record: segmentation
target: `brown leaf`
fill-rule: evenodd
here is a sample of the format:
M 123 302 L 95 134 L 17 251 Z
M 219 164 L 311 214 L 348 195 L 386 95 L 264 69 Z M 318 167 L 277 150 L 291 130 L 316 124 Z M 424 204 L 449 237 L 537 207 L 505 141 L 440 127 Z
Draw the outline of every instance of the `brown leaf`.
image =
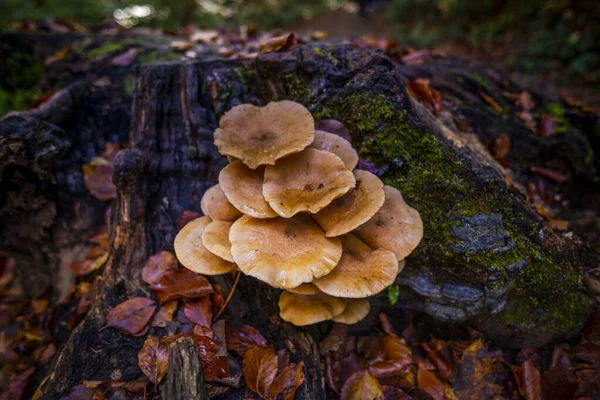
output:
M 425 105 L 428 109 L 436 115 L 439 115 L 443 109 L 443 104 L 440 92 L 430 87 L 430 81 L 427 79 L 418 78 L 413 81 L 408 83 L 406 87 L 409 94 L 414 98 Z
M 286 368 L 290 365 L 290 356 L 286 349 L 282 349 L 278 351 L 278 375 Z
M 359 371 L 352 375 L 345 382 L 341 391 L 341 400 L 373 400 L 378 399 L 380 400 L 384 398 L 382 389 L 377 379 L 371 375 L 368 371 Z
M 568 228 L 569 221 L 563 220 L 552 219 L 548 221 L 548 223 L 552 229 L 559 231 L 566 231 Z
M 546 168 L 531 166 L 530 170 L 534 175 L 543 177 L 551 180 L 555 182 L 560 184 L 566 182 L 568 179 L 568 177 L 557 172 Z
M 528 400 L 541 400 L 541 380 L 539 371 L 535 367 L 532 361 L 528 360 L 520 367 L 512 365 L 512 369 L 521 395 Z
M 481 92 L 480 93 L 481 96 L 496 112 L 500 113 L 504 112 L 504 109 L 495 101 L 493 97 L 487 95 Z
M 208 295 L 203 297 L 194 299 L 187 301 L 184 307 L 184 312 L 188 319 L 194 323 L 205 327 L 210 328 L 212 321 L 212 316 L 211 305 Z
M 543 399 L 546 400 L 572 400 L 576 399 L 579 388 L 579 383 L 573 369 L 566 366 L 556 366 L 545 371 L 542 377 Z
M 448 381 L 450 381 L 452 376 L 452 366 L 451 364 L 441 351 L 427 343 L 421 343 L 421 346 L 427 357 L 435 366 L 439 373 Z
M 232 325 L 226 323 L 226 343 L 227 349 L 232 350 L 239 354 L 243 358 L 247 351 L 256 346 L 267 347 L 268 343 L 259 331 L 252 327 L 247 325 L 242 326 L 239 330 Z
M 534 109 L 535 108 L 535 104 L 530 94 L 526 91 L 522 91 L 519 96 L 517 103 L 518 104 L 526 111 L 530 111 Z
M 435 374 L 427 370 L 424 366 L 420 364 L 419 367 L 417 377 L 418 384 L 418 388 L 423 390 L 429 394 L 435 400 L 445 400 L 444 386 L 436 376 Z
M 346 357 L 334 363 L 332 368 L 333 372 L 334 381 L 334 385 L 336 389 L 341 389 L 341 387 L 349 378 L 351 376 L 360 371 L 364 371 L 366 368 L 366 363 L 364 358 L 359 357 L 355 354 L 351 354 Z
M 319 130 L 335 134 L 343 138 L 351 143 L 352 139 L 351 135 L 349 131 L 343 123 L 337 120 L 331 119 L 324 119 L 326 120 L 321 120 L 315 124 L 315 130 Z
M 511 147 L 511 143 L 510 138 L 505 132 L 501 136 L 491 142 L 489 147 L 492 154 L 496 160 L 504 159 L 509 152 Z
M 304 381 L 304 374 L 303 369 L 304 363 L 300 362 L 299 364 L 292 366 L 285 367 L 279 375 L 274 380 L 267 392 L 267 399 L 272 400 L 292 400 L 295 398 L 295 394 L 297 390 Z
M 352 42 L 353 46 L 358 48 L 369 47 L 378 48 L 384 50 L 388 54 L 397 54 L 397 48 L 398 44 L 396 40 L 391 40 L 383 38 L 369 34 L 365 34 L 357 38 Z
M 116 188 L 112 182 L 113 168 L 112 163 L 111 163 L 102 157 L 94 157 L 89 163 L 83 166 L 84 182 L 85 185 L 92 195 L 103 201 L 115 199 L 117 193 Z
M 560 92 L 562 97 L 566 104 L 572 107 L 576 107 L 580 108 L 583 112 L 592 113 L 596 112 L 598 111 L 598 107 L 597 107 L 586 105 L 581 102 L 577 100 L 572 96 L 565 90 L 564 89 Z
M 387 386 L 382 386 L 383 396 L 384 394 L 384 400 L 411 400 L 412 398 L 402 390 L 401 389 L 394 386 L 385 385 Z
M 324 356 L 330 352 L 331 352 L 340 357 L 336 357 L 337 360 L 342 357 L 341 350 L 345 341 L 347 340 L 348 336 L 348 325 L 339 323 L 334 323 L 333 327 L 324 339 L 319 343 L 320 349 L 320 354 Z
M 272 346 L 265 347 L 261 346 L 255 346 L 247 351 L 243 359 L 243 373 L 247 384 L 250 389 L 263 397 L 267 397 L 267 391 L 274 381 L 278 367 L 278 358 Z
M 388 334 L 381 333 L 379 337 L 380 344 L 385 356 L 385 360 L 395 360 L 402 361 L 408 363 L 412 363 L 412 352 L 405 340 L 392 333 Z
M 111 64 L 115 66 L 128 66 L 132 64 L 134 62 L 138 52 L 139 51 L 135 48 L 130 48 L 124 53 L 117 56 L 112 59 Z
M 461 359 L 457 366 L 454 376 L 454 389 L 459 398 L 463 399 L 482 400 L 491 399 L 502 394 L 502 388 L 495 384 L 496 376 L 496 369 L 494 361 L 486 349 L 482 339 L 478 339 L 469 345 L 462 351 Z M 452 342 L 453 345 L 465 342 Z
M 214 382 L 229 376 L 229 371 L 227 358 L 221 354 L 223 353 L 221 346 L 216 340 L 206 336 L 194 336 L 194 339 L 198 347 L 199 354 L 202 361 L 204 374 L 205 379 L 210 382 Z
M 194 336 L 206 336 L 210 338 L 214 338 L 214 332 L 208 327 L 201 325 L 194 325 L 192 332 Z
M 180 216 L 178 221 L 178 225 L 179 229 L 183 228 L 186 224 L 193 220 L 203 216 L 203 214 L 195 211 L 189 210 L 184 210 Z
M 211 285 L 205 277 L 199 274 L 193 272 L 187 269 L 173 269 L 168 271 L 155 283 L 149 286 L 152 291 L 156 294 L 160 302 L 163 303 L 180 298 L 195 298 L 208 295 L 213 290 Z
M 32 376 L 36 370 L 36 367 L 31 367 L 16 375 L 11 376 L 10 381 L 8 393 L 8 399 L 13 400 L 20 400 L 24 398 L 26 392 L 29 387 L 29 383 Z
M 407 371 L 411 368 L 413 362 L 409 362 L 398 360 L 385 360 L 383 361 L 377 361 L 369 365 L 368 369 L 371 374 L 377 378 L 381 378 L 406 375 Z
M 142 371 L 152 383 L 157 384 L 161 381 L 166 374 L 168 369 L 168 346 L 157 337 L 150 335 L 146 339 L 142 348 L 138 354 L 138 365 Z
M 553 135 L 556 127 L 556 121 L 554 117 L 547 113 L 541 111 L 540 118 L 538 130 L 538 135 L 542 137 L 547 137 Z
M 142 297 L 137 297 L 128 300 L 118 305 L 107 314 L 107 326 L 114 327 L 126 333 L 134 335 L 142 331 L 153 315 L 156 309 L 156 306 L 154 301 L 148 298 Z
M 271 38 L 260 42 L 259 47 L 261 53 L 266 52 L 281 52 L 296 46 L 298 43 L 296 37 L 294 33 L 287 34 Z
M 169 251 L 162 251 L 149 257 L 144 266 L 142 272 L 142 278 L 147 284 L 151 285 L 157 283 L 163 275 L 167 272 L 178 268 L 176 257 Z
M 195 46 L 196 45 L 192 42 L 183 40 L 177 40 L 179 41 L 174 41 L 170 43 L 170 46 L 173 50 L 181 52 L 192 50 Z
M 69 267 L 74 274 L 78 276 L 84 276 L 98 269 L 104 265 L 108 258 L 109 253 L 105 253 L 95 258 L 87 259 L 83 261 L 79 261 L 71 263 Z
M 151 326 L 156 327 L 166 327 L 168 322 L 173 322 L 173 315 L 177 307 L 177 301 L 171 301 L 166 303 L 162 304 L 160 308 L 152 320 Z
M 537 125 L 532 114 L 530 112 L 524 111 L 516 114 L 519 120 L 523 122 L 523 125 L 526 127 L 531 131 L 535 133 L 537 130 Z
M 431 55 L 431 51 L 427 49 L 421 49 L 423 50 L 414 51 L 408 54 L 401 57 L 402 64 L 410 65 L 420 65 L 424 64 L 426 59 Z

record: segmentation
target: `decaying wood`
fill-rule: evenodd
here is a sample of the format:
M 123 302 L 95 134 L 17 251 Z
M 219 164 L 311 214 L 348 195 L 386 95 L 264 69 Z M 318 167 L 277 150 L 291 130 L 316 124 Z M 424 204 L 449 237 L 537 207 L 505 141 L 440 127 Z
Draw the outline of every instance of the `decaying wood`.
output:
M 202 363 L 195 343 L 193 339 L 189 337 L 183 337 L 169 345 L 169 361 L 168 359 L 169 371 L 165 383 L 162 389 L 162 398 L 165 400 L 186 400 L 190 399 L 201 400 L 205 400 L 209 399 L 208 390 L 204 381 Z

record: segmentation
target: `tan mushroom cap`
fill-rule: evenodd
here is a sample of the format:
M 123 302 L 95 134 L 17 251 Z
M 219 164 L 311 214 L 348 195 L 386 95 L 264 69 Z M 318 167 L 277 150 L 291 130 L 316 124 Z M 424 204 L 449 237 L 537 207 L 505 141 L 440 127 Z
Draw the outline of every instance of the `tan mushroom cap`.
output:
M 204 246 L 201 239 L 203 233 L 206 227 L 212 222 L 209 216 L 203 216 L 190 222 L 183 227 L 176 236 L 174 243 L 175 253 L 179 261 L 183 266 L 191 271 L 207 275 L 214 275 L 223 274 L 235 269 L 236 265 L 221 258 L 208 251 Z
M 314 138 L 314 119 L 308 110 L 302 105 L 292 101 L 285 100 L 278 102 L 272 102 L 263 107 L 259 107 L 249 104 L 245 104 L 234 107 L 224 114 L 214 135 L 214 142 L 221 154 L 236 157 L 249 167 L 254 169 L 261 165 L 272 165 L 279 159 L 302 150 L 311 144 Z
M 359 170 L 353 171 L 356 181 L 356 186 L 350 191 L 341 197 L 334 200 L 326 207 L 313 216 L 316 221 L 325 231 L 327 237 L 338 236 L 350 232 L 373 217 L 377 211 L 381 208 L 384 203 L 385 197 L 383 187 L 383 182 L 375 175 L 367 171 Z
M 311 283 L 304 283 L 294 288 L 288 288 L 287 291 L 292 292 L 290 293 L 309 295 L 314 295 L 322 292 L 313 284 Z
M 343 195 L 355 186 L 355 176 L 346 168 L 344 162 L 337 156 L 329 152 L 309 148 L 297 154 L 292 155 L 281 160 L 274 166 L 266 166 L 263 190 L 264 198 L 279 215 L 285 218 L 289 218 L 300 212 L 305 211 L 316 213 L 325 207 L 335 199 Z
M 234 221 L 243 215 L 228 201 L 219 184 L 217 184 L 208 189 L 204 194 L 201 200 L 201 209 L 204 215 L 209 217 L 214 220 L 223 221 Z
M 406 204 L 400 192 L 395 188 L 386 185 L 384 188 L 385 196 L 385 202 L 379 211 L 368 221 L 356 229 L 355 234 L 362 239 L 373 248 L 384 248 L 393 251 L 398 259 L 401 260 L 408 256 L 419 244 L 423 236 L 423 225 L 419 214 L 417 211 Z
M 339 263 L 331 273 L 319 279 L 315 279 L 313 283 L 323 292 L 332 296 L 348 298 L 362 298 L 375 295 L 394 283 L 398 273 L 398 262 L 393 252 L 385 249 L 378 249 L 373 251 L 365 250 L 365 244 L 352 234 L 348 234 L 341 237 L 343 249 L 343 253 Z
M 336 298 L 322 293 L 314 295 L 295 294 L 287 291 L 283 291 L 279 299 L 280 318 L 297 326 L 309 325 L 331 319 L 344 311 L 346 304 L 343 299 Z
M 201 238 L 203 244 L 208 251 L 229 262 L 234 262 L 231 252 L 231 244 L 229 240 L 229 232 L 233 222 L 223 221 L 211 221 L 205 228 Z
M 250 169 L 240 161 L 235 161 L 222 169 L 219 175 L 219 182 L 226 197 L 235 208 L 244 214 L 249 215 L 255 218 L 271 218 L 279 216 L 269 205 L 265 200 L 263 196 L 264 167 L 260 167 L 256 169 Z
M 274 287 L 281 288 L 294 288 L 306 282 L 310 282 L 314 279 L 330 273 L 338 263 L 342 254 L 342 247 L 339 238 L 326 238 L 323 231 L 306 214 L 290 219 L 255 219 L 248 216 L 243 216 L 232 225 L 229 236 L 232 246 L 231 250 L 233 257 L 239 268 L 244 274 L 252 276 Z
M 350 324 L 354 324 L 360 321 L 365 318 L 368 314 L 370 310 L 370 302 L 366 299 L 345 299 L 346 307 L 344 311 L 339 315 L 332 318 L 332 320 L 339 323 Z
M 342 159 L 348 170 L 353 170 L 357 166 L 359 159 L 358 154 L 349 141 L 338 135 L 324 131 L 316 130 L 314 140 L 310 147 L 325 151 L 327 151 L 335 154 Z

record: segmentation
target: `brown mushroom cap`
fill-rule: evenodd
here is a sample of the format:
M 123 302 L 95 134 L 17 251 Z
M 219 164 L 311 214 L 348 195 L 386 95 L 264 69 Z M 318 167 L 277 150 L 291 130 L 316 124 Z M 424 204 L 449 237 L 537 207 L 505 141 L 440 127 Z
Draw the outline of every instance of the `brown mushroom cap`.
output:
M 358 154 L 349 141 L 335 134 L 323 131 L 316 130 L 314 140 L 310 147 L 325 151 L 327 151 L 335 154 L 343 160 L 348 170 L 352 170 L 357 166 L 359 159 Z
M 201 239 L 204 246 L 207 250 L 225 260 L 230 262 L 234 262 L 231 252 L 231 244 L 229 240 L 229 232 L 233 222 L 223 221 L 212 221 L 204 229 Z
M 273 166 L 266 166 L 263 192 L 264 198 L 279 215 L 285 218 L 289 218 L 301 211 L 316 213 L 329 204 L 333 200 L 345 194 L 355 185 L 354 175 L 346 168 L 343 161 L 337 156 L 329 152 L 309 148 L 297 154 L 294 154 L 279 161 Z
M 214 141 L 220 153 L 238 158 L 249 167 L 253 169 L 261 165 L 272 165 L 279 159 L 302 150 L 312 143 L 314 136 L 314 119 L 308 110 L 302 105 L 292 101 L 285 100 L 278 102 L 272 102 L 263 107 L 259 107 L 249 104 L 245 104 L 234 107 L 221 118 L 219 126 L 214 135 Z
M 342 247 L 339 238 L 326 238 L 323 231 L 306 214 L 290 219 L 255 219 L 248 216 L 243 216 L 232 225 L 229 237 L 232 245 L 231 252 L 235 261 L 242 272 L 267 283 L 271 286 L 279 288 L 294 288 L 306 282 L 311 282 L 315 278 L 323 276 L 331 272 L 339 262 L 342 252 Z
M 290 293 L 309 295 L 314 295 L 322 292 L 313 284 L 311 283 L 304 283 L 294 288 L 288 288 L 287 291 L 292 292 Z
M 250 169 L 240 161 L 235 161 L 222 169 L 219 175 L 219 181 L 221 188 L 229 202 L 239 211 L 255 218 L 272 218 L 278 216 L 265 200 L 263 196 L 263 181 L 265 168 Z
M 201 200 L 201 209 L 204 215 L 209 217 L 214 220 L 223 221 L 234 221 L 243 215 L 228 201 L 219 184 L 217 184 L 208 189 L 204 194 Z
M 362 170 L 353 171 L 356 181 L 356 186 L 350 191 L 341 197 L 333 201 L 326 207 L 313 216 L 316 221 L 325 231 L 327 237 L 338 236 L 350 232 L 373 217 L 377 211 L 381 208 L 385 200 L 383 184 L 379 178 L 370 172 Z
M 332 320 L 339 323 L 350 324 L 354 324 L 360 321 L 365 318 L 368 314 L 370 310 L 370 305 L 368 299 L 345 299 L 346 307 L 344 311 L 339 315 L 332 318 Z
M 214 275 L 223 274 L 235 269 L 236 265 L 221 258 L 208 251 L 204 246 L 201 239 L 204 230 L 211 221 L 210 217 L 206 216 L 195 219 L 183 227 L 176 236 L 174 243 L 175 254 L 182 265 L 191 271 L 207 275 Z
M 383 248 L 391 250 L 395 253 L 398 260 L 402 260 L 407 256 L 417 247 L 423 236 L 423 225 L 419 213 L 405 203 L 401 194 L 397 189 L 387 185 L 384 187 L 385 197 L 385 202 L 378 212 L 368 221 L 356 229 L 355 234 L 365 241 L 370 246 L 374 248 Z
M 283 291 L 279 299 L 279 306 L 281 318 L 297 326 L 301 326 L 308 325 L 328 320 L 342 313 L 346 306 L 344 300 L 321 293 L 314 295 L 295 294 L 287 291 Z
M 393 252 L 385 249 L 379 249 L 372 251 L 365 250 L 365 244 L 352 234 L 341 236 L 343 253 L 339 263 L 330 274 L 314 280 L 313 283 L 323 292 L 332 296 L 348 298 L 362 298 L 375 295 L 394 283 L 398 273 L 398 262 Z

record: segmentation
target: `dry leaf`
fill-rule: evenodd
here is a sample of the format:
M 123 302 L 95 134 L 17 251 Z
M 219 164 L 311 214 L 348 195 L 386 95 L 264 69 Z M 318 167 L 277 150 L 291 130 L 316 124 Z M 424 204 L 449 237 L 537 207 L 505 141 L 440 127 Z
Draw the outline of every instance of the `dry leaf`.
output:
M 341 393 L 341 400 L 373 400 L 378 399 L 380 400 L 384 398 L 382 389 L 377 379 L 371 375 L 368 371 L 359 371 L 349 377 L 344 384 Z
M 481 400 L 491 399 L 495 396 L 500 396 L 503 388 L 495 383 L 496 377 L 496 369 L 494 361 L 486 349 L 482 339 L 479 339 L 467 346 L 463 352 L 454 377 L 454 389 L 460 399 Z
M 259 331 L 252 327 L 247 325 L 242 326 L 239 330 L 232 325 L 226 323 L 226 343 L 227 349 L 237 352 L 240 356 L 244 357 L 247 351 L 254 347 L 259 346 L 264 347 L 268 346 L 268 342 Z
M 185 304 L 184 308 L 184 312 L 188 319 L 194 323 L 205 327 L 210 328 L 212 321 L 212 316 L 211 305 L 208 295 L 200 298 L 190 300 Z
M 229 376 L 229 371 L 227 357 L 225 357 L 226 351 L 224 352 L 221 345 L 215 340 L 207 336 L 193 336 L 198 348 L 201 360 L 202 360 L 204 376 L 207 381 L 212 382 L 218 381 Z
M 530 170 L 534 175 L 544 177 L 556 182 L 557 183 L 563 183 L 567 181 L 568 177 L 557 172 L 546 168 L 531 166 Z
M 519 120 L 523 122 L 523 125 L 529 129 L 531 131 L 535 133 L 537 129 L 536 130 L 537 126 L 535 119 L 534 121 L 533 115 L 529 112 L 524 111 L 516 114 Z
M 263 397 L 267 397 L 267 391 L 274 381 L 278 368 L 278 357 L 272 346 L 265 347 L 261 346 L 255 346 L 247 351 L 243 359 L 243 373 L 247 384 L 250 389 Z
M 497 112 L 501 114 L 504 110 L 492 97 L 480 92 L 481 97 Z
M 112 65 L 117 66 L 128 66 L 132 64 L 134 62 L 138 52 L 139 51 L 135 48 L 130 48 L 124 53 L 113 58 L 111 62 Z
M 162 305 L 152 320 L 151 326 L 156 327 L 166 327 L 168 322 L 173 322 L 173 315 L 177 307 L 177 301 L 171 301 Z
M 195 211 L 189 210 L 184 210 L 180 216 L 178 221 L 178 225 L 179 229 L 183 228 L 186 224 L 193 220 L 203 216 L 203 214 Z
M 190 41 L 178 40 L 180 41 L 175 41 L 171 42 L 170 46 L 173 50 L 177 51 L 182 52 L 190 50 L 194 48 L 194 43 Z
M 441 351 L 427 343 L 421 343 L 421 346 L 427 357 L 435 366 L 438 372 L 448 381 L 450 381 L 452 377 L 452 366 L 451 364 Z
M 437 116 L 440 114 L 443 109 L 443 104 L 440 92 L 430 87 L 430 83 L 428 79 L 419 78 L 408 83 L 406 87 L 409 94 L 418 101 L 422 103 L 432 112 Z
M 556 128 L 556 121 L 554 117 L 547 113 L 541 111 L 540 118 L 538 130 L 538 135 L 542 137 L 547 137 L 553 135 Z
M 94 157 L 89 163 L 83 166 L 84 182 L 86 187 L 92 195 L 103 201 L 115 199 L 117 193 L 116 188 L 112 182 L 113 168 L 112 163 L 111 163 L 102 157 Z
M 531 360 L 527 360 L 521 367 L 515 366 L 513 364 L 512 368 L 521 396 L 528 400 L 541 400 L 541 380 L 539 371 L 536 369 Z
M 489 146 L 490 150 L 492 154 L 496 160 L 500 160 L 504 159 L 509 152 L 511 147 L 511 143 L 510 138 L 505 132 L 501 136 L 491 142 Z
M 142 278 L 147 284 L 151 285 L 158 282 L 167 271 L 174 270 L 178 268 L 176 257 L 171 252 L 163 251 L 149 257 L 144 266 L 142 272 Z
M 137 297 L 128 300 L 118 305 L 107 314 L 107 326 L 116 328 L 126 333 L 133 335 L 137 334 L 143 330 L 146 325 L 150 320 L 155 312 L 156 306 L 154 301 L 148 298 L 142 297 Z
M 284 51 L 299 44 L 294 33 L 291 33 L 280 36 L 271 38 L 263 41 L 259 44 L 259 48 L 261 53 L 266 52 L 275 52 Z
M 277 375 L 267 392 L 267 399 L 272 400 L 294 400 L 296 391 L 304 381 L 304 374 L 303 369 L 304 363 L 301 361 L 298 365 L 285 367 L 278 376 Z
M 417 379 L 418 383 L 418 388 L 423 390 L 429 394 L 435 400 L 446 400 L 444 386 L 436 376 L 436 375 L 425 368 L 423 364 L 419 364 Z
M 163 303 L 180 298 L 195 298 L 205 296 L 211 293 L 213 289 L 211 285 L 206 278 L 201 275 L 186 269 L 173 269 L 168 271 L 161 277 L 159 281 L 149 286 L 152 291 L 156 294 L 160 302 Z
M 345 139 L 349 142 L 352 142 L 352 138 L 350 133 L 343 123 L 337 120 L 330 119 L 326 119 L 320 121 L 315 124 L 315 130 L 319 130 L 335 134 Z
M 158 337 L 150 335 L 146 339 L 142 348 L 138 354 L 138 365 L 142 371 L 152 383 L 157 384 L 161 381 L 166 374 L 168 369 L 168 346 L 164 343 Z
M 102 267 L 108 258 L 109 254 L 105 253 L 93 259 L 87 259 L 83 261 L 74 262 L 69 265 L 69 267 L 74 274 L 78 276 L 84 276 Z

